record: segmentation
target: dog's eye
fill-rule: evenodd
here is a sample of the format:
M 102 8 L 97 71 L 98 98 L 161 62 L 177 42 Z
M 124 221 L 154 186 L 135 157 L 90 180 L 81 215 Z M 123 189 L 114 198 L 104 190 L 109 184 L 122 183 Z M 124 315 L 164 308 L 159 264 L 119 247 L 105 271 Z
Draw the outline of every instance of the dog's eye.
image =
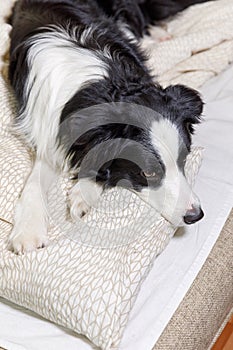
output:
M 150 172 L 152 173 L 141 171 L 141 175 L 147 178 L 153 178 L 157 177 L 157 176 L 156 172 Z

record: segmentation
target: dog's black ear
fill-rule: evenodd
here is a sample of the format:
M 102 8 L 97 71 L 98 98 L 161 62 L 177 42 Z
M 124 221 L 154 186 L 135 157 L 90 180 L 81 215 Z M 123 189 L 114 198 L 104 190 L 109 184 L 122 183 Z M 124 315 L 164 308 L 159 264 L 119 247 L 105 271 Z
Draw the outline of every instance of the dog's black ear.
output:
M 201 116 L 203 109 L 203 102 L 199 93 L 195 90 L 182 85 L 172 85 L 174 86 L 169 86 L 164 90 L 166 103 L 168 104 L 175 113 L 173 113 L 173 118 L 175 117 L 179 121 L 183 123 L 184 122 L 195 124 L 199 123 L 201 120 Z
M 114 18 L 121 20 L 122 22 L 127 24 L 135 36 L 139 38 L 142 37 L 146 29 L 148 23 L 145 19 L 145 16 L 140 7 L 140 3 L 145 1 L 139 0 L 116 0 L 111 2 L 113 3 L 112 9 L 114 16 Z

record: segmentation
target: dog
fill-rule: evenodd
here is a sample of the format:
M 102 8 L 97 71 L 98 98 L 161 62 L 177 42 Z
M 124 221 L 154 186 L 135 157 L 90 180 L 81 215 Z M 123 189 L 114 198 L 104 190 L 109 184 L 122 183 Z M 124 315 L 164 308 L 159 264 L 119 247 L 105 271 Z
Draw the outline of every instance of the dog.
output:
M 191 147 L 191 139 L 195 124 L 200 123 L 203 107 L 203 102 L 198 92 L 182 85 L 176 85 L 163 88 L 155 82 L 146 65 L 146 57 L 137 44 L 136 36 L 142 35 L 149 21 L 144 10 L 145 22 L 143 31 L 136 32 L 136 28 L 121 17 L 119 10 L 115 15 L 110 12 L 115 10 L 104 6 L 104 1 L 86 0 L 20 0 L 16 3 L 11 21 L 13 26 L 11 37 L 9 77 L 19 103 L 19 112 L 15 121 L 15 128 L 36 152 L 35 162 L 16 206 L 13 229 L 9 239 L 9 248 L 16 253 L 22 253 L 44 247 L 48 244 L 47 227 L 46 196 L 57 174 L 68 172 L 72 174 L 73 182 L 68 199 L 71 218 L 76 221 L 97 204 L 100 196 L 104 190 L 117 186 L 121 186 L 135 192 L 174 225 L 192 224 L 201 219 L 204 215 L 198 198 L 187 183 L 184 172 L 185 161 Z M 137 6 L 146 5 L 145 1 L 136 1 Z M 123 9 L 126 2 L 122 1 Z M 154 2 L 149 0 L 147 5 Z

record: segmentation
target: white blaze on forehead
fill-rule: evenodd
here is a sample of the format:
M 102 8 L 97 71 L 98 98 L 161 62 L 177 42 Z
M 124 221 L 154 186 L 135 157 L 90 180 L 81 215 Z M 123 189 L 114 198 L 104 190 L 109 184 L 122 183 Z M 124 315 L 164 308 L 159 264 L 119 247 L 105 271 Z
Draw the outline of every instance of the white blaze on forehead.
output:
M 179 152 L 179 134 L 177 129 L 175 125 L 173 125 L 170 121 L 166 119 L 161 119 L 163 120 L 153 121 L 151 128 L 151 140 L 153 146 L 159 154 L 167 170 L 171 167 L 175 165 L 178 158 Z

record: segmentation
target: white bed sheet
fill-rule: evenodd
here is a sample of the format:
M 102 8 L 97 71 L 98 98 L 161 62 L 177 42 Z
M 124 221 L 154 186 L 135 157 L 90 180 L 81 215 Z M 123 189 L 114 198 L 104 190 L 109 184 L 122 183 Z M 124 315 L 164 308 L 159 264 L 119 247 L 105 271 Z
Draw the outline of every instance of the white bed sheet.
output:
M 206 103 L 204 114 L 204 122 L 200 125 L 194 138 L 194 144 L 205 148 L 203 164 L 195 188 L 201 199 L 202 205 L 205 212 L 205 217 L 200 223 L 178 231 L 165 250 L 156 260 L 152 269 L 142 287 L 130 316 L 129 322 L 123 337 L 120 350 L 151 350 L 188 290 L 205 261 L 217 239 L 233 205 L 233 66 L 206 84 L 202 89 L 203 96 Z M 90 350 L 94 349 L 87 340 L 61 327 L 55 325 L 33 314 L 0 298 L 0 345 L 10 350 L 21 350 L 25 349 L 32 350 L 51 349 L 62 350 L 66 349 L 73 350 Z

